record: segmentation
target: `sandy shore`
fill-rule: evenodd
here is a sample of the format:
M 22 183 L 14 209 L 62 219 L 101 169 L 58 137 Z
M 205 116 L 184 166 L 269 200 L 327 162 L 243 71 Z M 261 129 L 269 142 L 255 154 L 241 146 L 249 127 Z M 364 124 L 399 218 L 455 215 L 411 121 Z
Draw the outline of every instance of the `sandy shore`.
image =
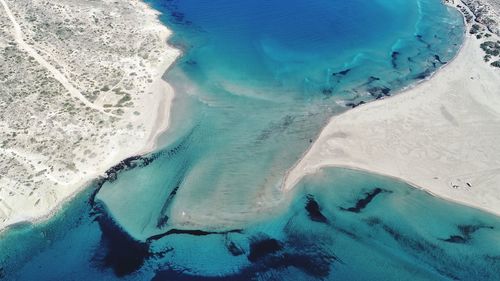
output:
M 68 40 L 44 38 L 39 39 L 31 35 L 33 26 L 24 20 L 29 13 L 44 8 L 44 2 L 33 3 L 32 11 L 22 10 L 23 4 L 7 0 L 1 0 L 0 7 L 9 12 L 0 18 L 5 28 L 0 35 L 0 41 L 19 41 L 19 54 L 35 57 L 26 68 L 17 67 L 20 77 L 29 77 L 33 71 L 42 71 L 47 79 L 55 79 L 38 87 L 54 94 L 53 103 L 46 111 L 35 112 L 40 120 L 47 119 L 50 126 L 38 126 L 41 135 L 46 135 L 49 142 L 62 153 L 56 154 L 24 143 L 26 138 L 19 137 L 6 146 L 0 147 L 0 156 L 3 161 L 0 165 L 0 231 L 21 222 L 35 222 L 49 218 L 66 202 L 72 198 L 95 179 L 103 176 L 108 169 L 129 157 L 146 153 L 155 149 L 157 136 L 168 128 L 174 91 L 162 76 L 181 54 L 179 50 L 167 45 L 167 39 L 173 33 L 158 20 L 158 12 L 142 2 L 134 0 L 123 2 L 118 6 L 109 1 L 97 3 L 64 3 L 67 14 L 76 16 L 65 22 L 92 19 L 88 14 L 100 19 L 94 26 L 92 21 L 79 24 L 89 24 L 89 28 L 83 29 L 90 34 L 81 33 Z M 92 37 L 103 36 L 97 41 L 110 40 L 116 46 L 98 53 L 87 44 L 77 48 L 71 44 L 85 43 L 84 36 Z M 64 115 L 53 117 L 53 112 L 64 112 L 65 108 L 58 108 L 59 104 L 76 108 L 82 107 L 77 115 Z M 93 87 L 110 89 L 101 91 L 93 101 L 89 93 Z M 79 56 L 84 65 L 75 65 L 69 54 Z M 108 19 L 116 26 L 111 30 L 106 30 Z M 87 79 L 82 81 L 77 74 L 80 70 Z M 1 109 L 0 113 L 5 115 L 10 105 Z M 61 128 L 53 128 L 56 121 L 60 122 Z M 66 98 L 65 91 L 76 98 Z M 29 122 L 19 118 L 16 123 Z M 71 49 L 80 49 L 76 55 Z M 24 80 L 19 80 L 19 84 L 24 86 Z M 54 9 L 49 2 L 47 9 Z M 132 32 L 130 36 L 122 36 L 128 32 Z
M 455 59 L 428 80 L 396 96 L 364 105 L 332 118 L 310 149 L 289 172 L 282 187 L 289 191 L 304 176 L 327 166 L 345 167 L 367 171 L 400 179 L 437 196 L 491 212 L 500 216 L 500 69 L 496 69 L 483 61 L 484 54 L 478 45 L 482 42 L 467 34 L 463 47 Z

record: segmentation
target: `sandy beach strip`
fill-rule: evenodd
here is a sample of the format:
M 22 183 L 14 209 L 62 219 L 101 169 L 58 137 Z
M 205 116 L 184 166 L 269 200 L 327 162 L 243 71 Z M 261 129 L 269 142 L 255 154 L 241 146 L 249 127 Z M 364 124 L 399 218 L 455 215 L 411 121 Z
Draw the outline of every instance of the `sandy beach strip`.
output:
M 483 61 L 483 53 L 479 46 L 480 41 L 467 34 L 462 48 L 455 59 L 439 71 L 430 79 L 394 97 L 369 103 L 332 118 L 317 140 L 303 157 L 289 172 L 283 184 L 283 190 L 290 190 L 306 175 L 314 173 L 324 167 L 345 167 L 397 178 L 437 196 L 500 215 L 500 69 L 491 66 Z
M 151 44 L 150 55 L 150 64 L 143 60 L 141 64 L 149 78 L 147 82 L 137 82 L 138 88 L 128 89 L 133 98 L 134 103 L 133 107 L 124 108 L 124 114 L 108 128 L 94 128 L 100 131 L 99 138 L 90 136 L 82 142 L 81 146 L 71 148 L 74 154 L 86 159 L 76 164 L 76 171 L 69 171 L 65 170 L 49 172 L 43 161 L 47 160 L 29 147 L 23 150 L 13 147 L 0 150 L 0 153 L 12 155 L 28 169 L 33 169 L 32 174 L 42 170 L 47 172 L 38 173 L 36 179 L 41 181 L 38 185 L 24 186 L 18 180 L 10 178 L 8 174 L 4 177 L 0 177 L 0 232 L 5 230 L 14 225 L 27 222 L 34 223 L 48 219 L 61 209 L 64 203 L 69 201 L 96 179 L 104 176 L 107 170 L 126 158 L 151 152 L 156 148 L 156 140 L 158 136 L 167 130 L 170 118 L 170 111 L 174 97 L 174 90 L 162 77 L 181 54 L 181 51 L 168 45 L 167 41 L 172 32 L 158 20 L 158 12 L 148 5 L 141 1 L 131 1 L 123 6 L 129 5 L 139 15 L 143 16 L 141 25 L 136 28 L 144 30 L 150 41 L 135 42 L 139 44 Z M 98 155 L 92 159 L 83 155 L 87 155 L 88 147 L 93 147 L 91 153 Z M 129 69 L 129 65 L 123 64 L 124 73 L 135 71 Z M 70 73 L 64 72 L 64 68 L 59 68 L 65 77 L 71 77 Z M 35 166 L 37 159 L 42 159 L 40 167 Z M 131 61 L 130 57 L 124 57 L 123 61 Z M 54 162 L 65 160 L 54 158 Z M 106 140 L 104 145 L 98 142 Z M 136 54 L 137 58 L 142 55 Z M 122 63 L 118 60 L 116 64 Z

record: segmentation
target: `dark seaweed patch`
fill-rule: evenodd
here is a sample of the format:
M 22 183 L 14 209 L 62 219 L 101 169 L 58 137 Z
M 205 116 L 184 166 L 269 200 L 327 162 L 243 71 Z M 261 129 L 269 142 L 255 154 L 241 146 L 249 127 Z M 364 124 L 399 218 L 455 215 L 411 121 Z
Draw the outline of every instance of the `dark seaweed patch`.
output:
M 368 82 L 367 82 L 368 84 L 373 82 L 381 80 L 381 79 L 375 76 L 371 76 L 368 78 Z
M 315 255 L 288 253 L 284 253 L 286 254 L 267 257 L 264 261 L 243 268 L 236 274 L 218 277 L 202 276 L 196 276 L 187 274 L 181 271 L 165 270 L 158 273 L 156 275 L 152 280 L 157 281 L 175 280 L 178 281 L 243 281 L 261 279 L 257 278 L 263 273 L 272 269 L 281 269 L 290 267 L 294 267 L 313 277 L 319 278 L 323 278 L 328 276 L 330 272 L 330 264 L 336 259 L 332 256 L 321 254 Z
M 387 232 L 390 236 L 402 246 L 410 249 L 418 253 L 424 253 L 427 255 L 436 259 L 445 255 L 443 250 L 435 245 L 425 240 L 420 239 L 411 237 L 400 232 L 390 226 L 386 224 L 382 224 L 382 229 Z
M 323 95 L 327 96 L 331 96 L 333 93 L 333 89 L 331 88 L 326 88 L 322 90 Z
M 282 243 L 273 239 L 265 239 L 259 241 L 266 241 L 268 251 L 263 255 L 257 261 L 253 263 L 254 268 L 251 270 L 266 271 L 270 269 L 281 269 L 289 267 L 293 267 L 298 269 L 310 276 L 318 278 L 323 278 L 329 275 L 332 262 L 338 262 L 343 264 L 342 260 L 328 250 L 318 245 L 316 239 L 310 239 L 310 233 L 305 235 L 295 232 L 289 232 L 289 230 L 285 230 L 288 234 L 287 239 Z
M 446 62 L 443 62 L 440 57 L 439 55 L 435 54 L 434 57 L 435 60 L 442 64 L 446 64 Z
M 362 211 L 375 197 L 381 193 L 385 192 L 389 192 L 380 188 L 376 188 L 371 191 L 366 193 L 365 192 L 365 197 L 357 201 L 354 207 L 345 208 L 341 207 L 340 209 L 344 211 L 350 211 L 348 212 L 358 213 Z
M 378 217 L 370 217 L 366 219 L 364 219 L 364 220 L 367 225 L 372 226 L 378 225 L 382 223 L 381 219 Z
M 252 257 L 251 264 L 240 269 L 240 271 L 232 275 L 216 277 L 190 275 L 180 270 L 167 269 L 157 273 L 153 280 L 159 281 L 164 280 L 182 280 L 197 281 L 206 280 L 210 281 L 249 280 L 262 280 L 264 275 L 264 280 L 270 280 L 267 274 L 273 270 L 278 270 L 293 267 L 298 269 L 310 276 L 316 278 L 325 278 L 330 274 L 331 268 L 331 263 L 336 262 L 343 263 L 339 258 L 319 247 L 313 243 L 306 242 L 303 236 L 292 235 L 283 243 L 275 239 L 260 235 L 250 240 L 250 249 Z
M 185 163 L 186 164 L 183 164 L 179 171 L 176 175 L 176 180 L 175 187 L 174 187 L 165 201 L 159 214 L 157 221 L 157 227 L 160 228 L 164 227 L 167 224 L 169 217 L 167 214 L 169 208 L 171 203 L 176 195 L 178 190 L 182 184 L 185 178 L 185 176 L 188 170 L 189 165 Z
M 271 122 L 268 128 L 264 129 L 257 138 L 257 142 L 265 141 L 266 140 L 270 138 L 274 135 L 277 135 L 285 131 L 292 125 L 296 118 L 296 117 L 291 115 L 287 115 L 277 122 Z
M 444 241 L 452 243 L 456 243 L 463 244 L 467 242 L 468 240 L 465 238 L 461 236 L 457 235 L 453 235 L 448 238 L 444 240 Z
M 433 260 L 437 261 L 442 259 L 446 254 L 444 250 L 436 245 L 418 237 L 413 237 L 400 232 L 396 229 L 384 223 L 378 219 L 370 221 L 376 225 L 380 225 L 384 231 L 390 235 L 403 249 L 409 250 L 414 254 L 427 256 Z M 430 264 L 434 269 L 442 275 L 455 280 L 461 280 L 454 273 L 447 269 L 452 268 L 452 267 L 435 264 Z
M 307 202 L 305 208 L 308 214 L 309 218 L 313 221 L 323 223 L 327 223 L 328 219 L 321 213 L 321 209 L 319 205 L 312 195 L 307 195 Z
M 423 39 L 422 35 L 416 35 L 417 40 L 422 43 L 425 44 L 428 49 L 432 48 L 431 47 L 431 44 L 427 42 Z
M 214 231 L 192 230 L 171 229 L 169 231 L 149 237 L 147 240 L 149 242 L 153 241 L 158 240 L 166 236 L 172 235 L 176 235 L 180 234 L 196 236 L 218 235 L 221 235 L 231 233 L 240 233 L 243 231 L 239 229 L 218 232 Z
M 172 280 L 179 281 L 243 281 L 254 280 L 255 276 L 255 272 L 252 272 L 248 270 L 243 270 L 239 273 L 233 275 L 216 277 L 212 276 L 199 276 L 188 274 L 182 271 L 178 271 L 170 269 L 168 270 L 163 270 L 157 273 L 151 281 L 174 281 Z
M 493 262 L 500 262 L 500 255 L 494 256 L 488 255 L 486 255 L 484 256 L 485 260 Z
M 244 254 L 244 250 L 233 242 L 234 241 L 229 241 L 226 245 L 226 247 L 230 253 L 234 256 L 239 256 L 243 254 Z
M 195 60 L 191 59 L 187 60 L 184 62 L 184 63 L 191 66 L 194 66 L 198 64 Z
M 325 277 L 329 275 L 330 271 L 330 266 L 333 261 L 336 260 L 333 256 L 322 254 L 313 255 L 292 253 L 284 253 L 283 255 L 270 257 L 264 262 L 266 267 L 276 269 L 280 269 L 288 267 L 294 267 L 302 271 L 310 276 L 318 277 Z
M 90 206 L 94 206 L 96 202 L 95 203 L 95 198 L 106 181 L 111 183 L 116 180 L 119 174 L 137 167 L 145 167 L 149 165 L 161 157 L 169 159 L 181 151 L 186 149 L 190 142 L 192 136 L 194 132 L 198 125 L 197 125 L 176 145 L 171 148 L 168 148 L 158 152 L 143 156 L 133 156 L 126 159 L 122 161 L 118 164 L 112 167 L 105 172 L 106 176 L 99 179 L 96 183 L 96 188 L 92 195 L 89 199 Z
M 393 68 L 397 68 L 397 61 L 398 57 L 400 54 L 401 53 L 397 51 L 393 51 L 391 55 L 391 63 Z
M 354 108 L 358 106 L 366 103 L 365 101 L 361 101 L 357 103 L 346 103 L 346 106 L 348 106 L 352 108 Z
M 426 70 L 415 75 L 415 79 L 420 80 L 424 79 L 431 75 L 433 71 L 430 68 L 426 69 Z
M 382 86 L 375 86 L 377 87 L 372 87 L 368 89 L 368 91 L 373 98 L 379 99 L 383 97 L 384 96 L 390 96 L 390 94 L 389 94 L 391 90 L 390 88 Z
M 106 176 L 99 179 L 96 183 L 96 187 L 89 199 L 89 205 L 93 207 L 93 209 L 90 214 L 92 216 L 98 214 L 104 214 L 106 210 L 97 204 L 95 198 L 105 183 L 115 181 L 120 173 L 139 167 L 146 167 L 161 157 L 168 159 L 176 155 L 187 148 L 189 146 L 191 138 L 198 125 L 197 125 L 174 146 L 155 153 L 144 156 L 136 156 L 130 157 L 122 161 L 118 164 L 112 167 L 106 171 Z M 172 200 L 176 193 L 181 180 L 177 186 L 171 193 L 163 207 L 162 211 L 157 223 L 158 226 L 164 226 L 168 220 L 168 216 L 163 215 L 168 206 L 168 203 Z M 114 219 L 108 217 L 109 221 Z M 188 169 L 185 166 L 184 169 Z
M 375 76 L 371 76 L 369 77 L 368 77 L 367 81 L 361 85 L 361 87 L 365 87 L 375 82 L 380 81 L 381 81 L 381 78 Z
M 351 70 L 352 69 L 346 69 L 341 71 L 333 73 L 332 72 L 332 76 L 344 76 L 348 74 Z
M 457 227 L 460 233 L 459 235 L 450 235 L 450 237 L 446 239 L 439 239 L 446 242 L 453 243 L 464 244 L 470 242 L 472 238 L 472 234 L 481 229 L 493 229 L 493 227 L 492 226 L 480 225 L 458 225 Z
M 256 238 L 251 239 L 250 244 L 250 252 L 247 257 L 250 262 L 255 262 L 264 257 L 268 255 L 273 254 L 283 249 L 283 247 L 281 242 L 273 238 L 256 237 Z
M 101 243 L 102 247 L 99 248 L 104 252 L 98 252 L 94 260 L 106 267 L 112 268 L 115 274 L 121 277 L 132 273 L 139 269 L 147 258 L 150 257 L 149 245 L 134 239 L 120 227 L 108 216 L 103 212 L 96 218 L 102 232 Z

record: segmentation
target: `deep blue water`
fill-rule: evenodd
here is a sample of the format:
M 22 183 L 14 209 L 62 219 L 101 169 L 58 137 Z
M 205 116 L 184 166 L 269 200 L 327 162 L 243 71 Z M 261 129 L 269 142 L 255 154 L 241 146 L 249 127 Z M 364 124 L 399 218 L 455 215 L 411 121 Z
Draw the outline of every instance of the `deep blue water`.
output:
M 153 164 L 124 175 L 115 183 L 105 185 L 97 196 L 121 226 L 138 239 L 145 239 L 173 228 L 207 228 L 220 230 L 243 226 L 261 216 L 265 216 L 284 198 L 279 188 L 285 172 L 293 165 L 316 137 L 329 118 L 359 103 L 391 95 L 400 89 L 423 79 L 454 56 L 462 41 L 463 31 L 462 19 L 458 12 L 441 4 L 439 0 L 359 0 L 351 1 L 329 0 L 312 1 L 295 0 L 286 2 L 275 0 L 241 1 L 218 0 L 214 1 L 151 1 L 154 7 L 164 12 L 161 19 L 175 31 L 171 43 L 184 50 L 184 55 L 165 76 L 177 93 L 172 115 L 172 127 L 163 139 L 164 147 Z
M 298 160 L 330 117 L 364 102 L 392 95 L 403 88 L 424 79 L 454 56 L 462 41 L 463 23 L 459 13 L 442 5 L 439 0 L 352 0 L 285 1 L 271 0 L 239 1 L 157 0 L 149 2 L 163 13 L 161 20 L 175 31 L 170 43 L 182 49 L 185 53 L 165 77 L 176 90 L 170 130 L 161 138 L 161 149 L 143 158 L 129 159 L 109 171 L 110 180 L 98 182 L 65 207 L 63 212 L 44 224 L 21 225 L 4 234 L 0 243 L 0 276 L 7 280 L 494 280 L 500 272 L 500 222 L 497 217 L 435 198 L 394 180 L 343 169 L 327 169 L 305 179 L 292 192 L 282 193 L 280 186 L 285 172 Z
M 326 169 L 313 176 L 305 178 L 287 198 L 278 214 L 263 220 L 258 220 L 237 231 L 215 234 L 196 232 L 170 235 L 142 244 L 129 240 L 107 219 L 93 210 L 86 202 L 92 190 L 76 199 L 61 213 L 49 222 L 35 226 L 19 226 L 1 240 L 2 273 L 5 280 L 496 280 L 500 273 L 500 219 L 477 210 L 438 199 L 398 181 L 344 169 Z

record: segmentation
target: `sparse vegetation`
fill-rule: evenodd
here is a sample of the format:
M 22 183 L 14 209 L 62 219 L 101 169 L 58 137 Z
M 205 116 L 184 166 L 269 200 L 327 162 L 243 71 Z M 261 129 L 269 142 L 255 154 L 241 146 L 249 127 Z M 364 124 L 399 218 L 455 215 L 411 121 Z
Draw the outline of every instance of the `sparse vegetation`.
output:
M 468 32 L 471 34 L 476 34 L 480 32 L 481 30 L 482 32 L 482 28 L 481 26 L 477 24 L 473 24 L 471 27 L 470 31 Z
M 22 211 L 11 206 L 24 206 L 23 215 L 28 216 L 43 209 L 53 207 L 63 198 L 56 197 L 60 184 L 67 188 L 79 188 L 72 183 L 95 172 L 102 173 L 117 155 L 124 155 L 124 151 L 117 153 L 116 143 L 124 144 L 124 150 L 145 140 L 138 137 L 143 133 L 146 137 L 151 127 L 141 118 L 146 100 L 144 93 L 151 90 L 146 80 L 159 76 L 158 62 L 165 58 L 170 50 L 161 36 L 166 31 L 158 23 L 159 29 L 150 28 L 158 19 L 141 4 L 131 6 L 127 1 L 86 1 L 64 0 L 57 1 L 35 0 L 5 0 L 21 28 L 24 42 L 36 50 L 44 50 L 37 53 L 45 61 L 59 71 L 89 103 L 75 97 L 53 74 L 49 69 L 27 53 L 22 44 L 17 44 L 12 23 L 0 4 L 0 187 L 9 186 L 0 190 L 0 229 L 9 215 Z M 134 114 L 134 126 L 130 126 L 130 120 L 123 120 L 119 117 L 129 112 Z M 94 105 L 118 116 L 109 116 L 91 107 Z M 130 138 L 133 133 L 138 138 Z
M 491 66 L 495 67 L 500 68 L 500 60 L 498 60 L 493 62 L 492 61 Z
M 488 41 L 481 43 L 480 47 L 485 53 L 492 56 L 496 56 L 500 55 L 500 41 Z

